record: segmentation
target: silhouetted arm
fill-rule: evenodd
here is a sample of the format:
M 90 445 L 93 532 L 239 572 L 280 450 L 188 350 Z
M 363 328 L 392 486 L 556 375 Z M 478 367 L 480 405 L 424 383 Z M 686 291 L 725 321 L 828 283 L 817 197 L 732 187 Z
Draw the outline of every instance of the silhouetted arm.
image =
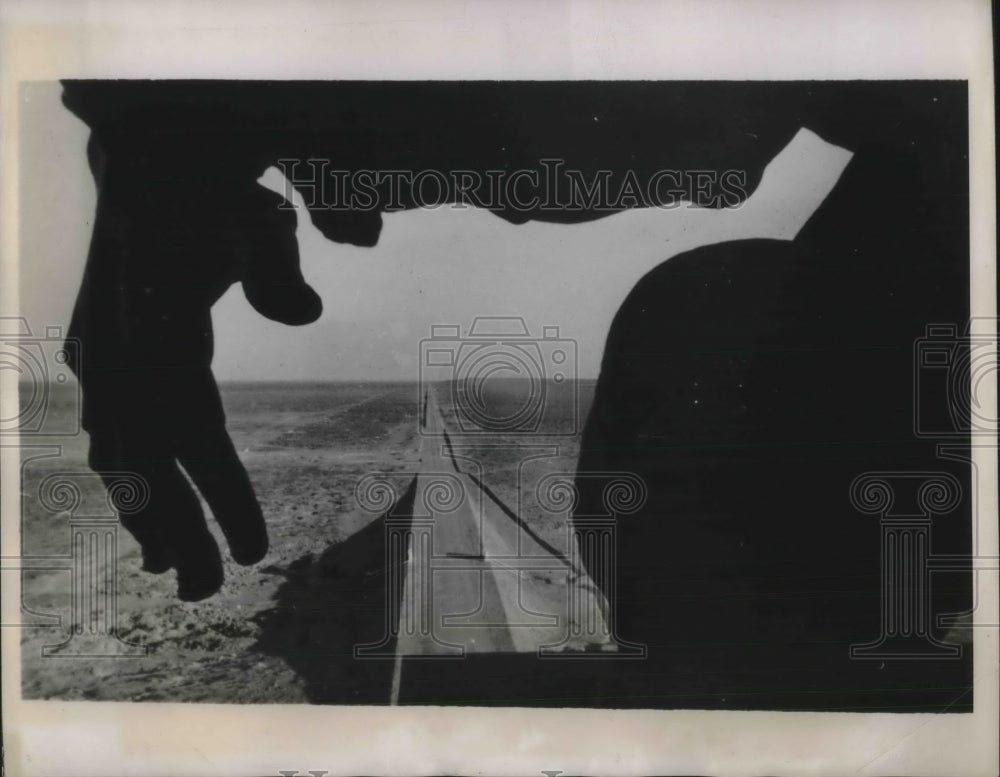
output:
M 92 128 L 90 155 L 98 191 L 98 206 L 87 266 L 69 335 L 82 340 L 82 357 L 75 367 L 84 391 L 84 425 L 91 436 L 91 465 L 97 472 L 134 471 L 147 479 L 152 492 L 148 509 L 124 522 L 141 543 L 147 570 L 177 569 L 182 599 L 210 596 L 222 582 L 221 562 L 186 471 L 224 529 L 236 561 L 257 562 L 268 549 L 263 518 L 246 473 L 227 434 L 220 398 L 210 368 L 212 352 L 211 307 L 232 283 L 241 282 L 251 304 L 266 317 L 294 325 L 318 318 L 322 304 L 299 274 L 294 211 L 279 209 L 282 199 L 255 183 L 267 167 L 285 160 L 328 159 L 338 169 L 470 171 L 481 177 L 477 192 L 497 215 L 515 223 L 534 220 L 570 223 L 601 218 L 615 209 L 572 202 L 566 209 L 525 204 L 524 191 L 512 188 L 491 199 L 489 173 L 541 168 L 541 160 L 558 158 L 588 183 L 606 172 L 609 191 L 616 193 L 629 172 L 645 183 L 659 170 L 743 172 L 745 187 L 736 202 L 754 190 L 765 166 L 801 125 L 734 84 L 694 90 L 676 84 L 379 83 L 129 82 L 64 82 L 64 104 Z M 362 245 L 377 243 L 385 201 L 373 207 L 346 211 L 311 206 L 310 217 L 328 239 Z M 398 205 L 407 209 L 421 204 L 410 187 L 397 191 Z M 459 196 L 450 186 L 441 194 L 446 201 Z

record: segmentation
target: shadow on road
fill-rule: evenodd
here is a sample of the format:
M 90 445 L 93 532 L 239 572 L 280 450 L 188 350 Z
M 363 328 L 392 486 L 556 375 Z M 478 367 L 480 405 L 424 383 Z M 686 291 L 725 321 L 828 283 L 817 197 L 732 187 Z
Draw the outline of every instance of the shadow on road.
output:
M 671 656 L 670 662 L 615 658 L 610 655 L 543 659 L 532 653 L 473 654 L 455 659 L 408 658 L 402 661 L 398 702 L 404 705 L 444 705 L 683 709 L 756 709 L 891 711 L 970 711 L 972 703 L 967 661 L 941 661 L 932 675 L 924 661 L 878 662 L 846 661 L 841 644 L 787 645 L 732 621 L 724 632 L 711 640 L 693 638 L 676 620 L 674 632 L 666 641 L 648 644 L 651 654 Z M 386 547 L 386 519 L 412 515 L 415 481 L 388 512 L 349 538 L 324 550 L 318 557 L 309 553 L 279 572 L 287 578 L 276 592 L 274 606 L 255 618 L 262 630 L 253 650 L 284 659 L 303 681 L 308 701 L 315 704 L 389 704 L 391 696 L 396 645 L 391 635 L 390 612 L 398 611 L 403 575 L 393 577 L 400 584 L 390 591 Z M 356 659 L 355 646 L 381 643 L 384 659 Z
M 394 661 L 390 658 L 355 659 L 355 646 L 386 642 L 381 648 L 388 657 L 395 653 L 395 639 L 388 639 L 388 597 L 395 596 L 397 604 L 401 590 L 388 592 L 389 572 L 386 550 L 386 517 L 411 514 L 415 482 L 389 511 L 349 538 L 329 547 L 318 556 L 307 554 L 280 571 L 287 578 L 275 594 L 275 606 L 256 617 L 262 631 L 253 650 L 282 658 L 303 680 L 308 701 L 320 704 L 385 704 L 389 702 Z

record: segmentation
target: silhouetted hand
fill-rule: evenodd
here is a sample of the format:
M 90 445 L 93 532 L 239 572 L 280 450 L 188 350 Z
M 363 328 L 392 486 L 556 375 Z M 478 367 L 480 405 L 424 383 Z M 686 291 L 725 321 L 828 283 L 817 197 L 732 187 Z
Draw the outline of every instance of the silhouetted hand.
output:
M 237 562 L 252 563 L 266 553 L 266 535 L 258 503 L 226 432 L 220 398 L 210 371 L 212 348 L 210 307 L 233 282 L 241 281 L 249 301 L 267 317 L 295 325 L 317 319 L 322 304 L 299 274 L 294 211 L 277 209 L 281 199 L 255 183 L 264 169 L 282 159 L 330 159 L 338 169 L 479 171 L 478 200 L 485 196 L 490 210 L 513 224 L 534 220 L 571 224 L 607 216 L 602 205 L 560 207 L 524 206 L 507 191 L 492 195 L 489 172 L 537 167 L 542 159 L 560 158 L 586 182 L 609 170 L 608 192 L 620 192 L 626 172 L 645 182 L 661 170 L 739 170 L 746 173 L 744 196 L 756 187 L 764 166 L 801 126 L 734 85 L 713 86 L 710 98 L 690 103 L 690 93 L 649 83 L 599 84 L 480 82 L 476 84 L 324 82 L 64 81 L 63 103 L 94 131 L 89 155 L 100 195 L 88 265 L 69 334 L 84 346 L 76 369 L 84 391 L 84 425 L 91 436 L 91 465 L 97 472 L 133 471 L 148 479 L 152 494 L 146 511 L 122 520 L 143 546 L 145 569 L 156 572 L 176 567 L 182 599 L 210 596 L 222 582 L 221 562 L 188 474 L 221 524 Z M 330 240 L 368 246 L 376 244 L 382 224 L 379 209 L 348 212 L 315 208 L 309 212 L 315 226 Z M 407 209 L 418 204 L 411 187 L 402 186 L 389 200 Z M 309 203 L 318 181 L 307 179 L 296 184 Z M 458 197 L 457 183 L 442 198 Z
M 86 270 L 68 336 L 81 340 L 80 360 L 72 365 L 81 382 L 84 400 L 83 425 L 90 435 L 90 466 L 102 474 L 129 470 L 146 479 L 151 497 L 144 511 L 121 520 L 142 546 L 144 569 L 156 573 L 177 569 L 179 598 L 194 601 L 215 594 L 224 579 L 219 550 L 209 530 L 193 483 L 219 522 L 236 562 L 246 565 L 261 560 L 269 548 L 264 519 L 247 474 L 226 431 L 223 407 L 210 367 L 213 351 L 210 308 L 233 282 L 242 282 L 247 299 L 263 316 L 289 324 L 305 324 L 318 319 L 323 305 L 300 275 L 294 210 L 278 210 L 283 198 L 258 185 L 254 166 L 218 153 L 190 151 L 198 140 L 185 137 L 186 149 L 105 147 L 95 134 L 87 150 L 98 189 L 97 212 Z

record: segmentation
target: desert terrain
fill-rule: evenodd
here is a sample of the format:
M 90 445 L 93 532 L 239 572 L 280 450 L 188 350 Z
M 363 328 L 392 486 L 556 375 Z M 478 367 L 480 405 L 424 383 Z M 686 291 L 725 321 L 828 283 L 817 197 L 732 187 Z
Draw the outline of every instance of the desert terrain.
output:
M 119 529 L 117 636 L 127 644 L 145 648 L 145 654 L 90 658 L 69 656 L 81 639 L 43 654 L 45 646 L 57 646 L 69 638 L 71 574 L 67 563 L 23 574 L 24 620 L 48 625 L 24 628 L 21 645 L 23 696 L 30 699 L 233 702 L 238 703 L 385 703 L 391 661 L 354 659 L 354 645 L 378 643 L 387 634 L 385 532 L 380 517 L 360 505 L 354 489 L 365 476 L 382 472 L 401 498 L 412 480 L 419 445 L 417 385 L 368 383 L 287 384 L 266 383 L 222 385 L 229 430 L 267 517 L 272 546 L 264 562 L 243 568 L 228 559 L 221 533 L 212 525 L 226 561 L 226 583 L 219 594 L 197 604 L 178 601 L 173 572 L 157 576 L 140 571 L 140 549 L 127 533 Z M 584 411 L 592 395 L 593 383 L 580 382 L 576 406 L 552 410 L 538 434 L 481 436 L 464 448 L 464 465 L 529 524 L 533 532 L 562 553 L 570 536 L 564 517 L 545 513 L 535 504 L 531 487 L 542 472 L 574 472 Z M 45 476 L 60 472 L 86 473 L 87 436 L 83 434 L 44 441 L 62 446 L 58 457 L 34 458 L 42 449 L 25 448 L 22 458 L 23 551 L 26 556 L 55 557 L 69 553 L 68 515 L 47 509 L 37 493 Z M 525 468 L 524 499 L 519 495 L 518 472 L 526 441 L 546 453 L 541 467 Z M 68 415 L 76 410 L 71 389 L 54 390 L 49 412 Z M 92 491 L 83 501 L 102 498 L 100 483 L 93 477 L 81 479 Z M 440 396 L 443 416 L 454 421 L 455 409 L 446 392 Z

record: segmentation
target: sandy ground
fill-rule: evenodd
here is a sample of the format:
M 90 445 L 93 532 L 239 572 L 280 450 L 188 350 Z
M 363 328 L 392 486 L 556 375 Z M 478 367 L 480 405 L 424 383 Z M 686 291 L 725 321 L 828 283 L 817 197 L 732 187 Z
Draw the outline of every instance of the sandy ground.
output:
M 357 567 L 382 558 L 329 552 L 378 519 L 360 508 L 353 494 L 357 481 L 371 472 L 399 472 L 404 483 L 416 449 L 416 390 L 414 386 L 340 384 L 296 387 L 230 386 L 223 390 L 230 430 L 268 519 L 272 550 L 261 564 L 245 569 L 226 559 L 226 583 L 219 594 L 201 603 L 178 602 L 173 572 L 156 577 L 141 571 L 138 545 L 124 532 L 120 532 L 118 634 L 124 641 L 147 647 L 146 657 L 76 658 L 67 656 L 76 642 L 56 656 L 42 657 L 42 646 L 60 643 L 68 637 L 70 576 L 66 571 L 26 573 L 23 600 L 33 611 L 61 615 L 62 627 L 25 629 L 22 645 L 23 691 L 25 698 L 105 699 L 242 702 L 308 702 L 317 677 L 304 676 L 301 662 L 323 666 L 323 653 L 349 649 L 344 600 L 357 598 L 349 585 L 339 602 L 335 594 L 351 576 L 368 574 L 381 584 L 380 570 Z M 37 486 L 47 473 L 86 470 L 86 435 L 64 441 L 60 457 L 29 462 L 24 466 L 24 542 L 28 554 L 56 554 L 68 551 L 67 515 L 48 512 L 37 497 Z M 307 632 L 322 620 L 324 630 L 338 634 L 337 643 L 321 644 Z M 379 586 L 374 585 L 372 609 L 378 610 Z M 335 676 L 319 684 L 337 686 Z M 221 548 L 226 548 L 220 532 L 215 532 Z M 369 544 L 377 551 L 377 536 Z
M 383 471 L 401 496 L 409 484 L 418 447 L 416 386 L 383 384 L 243 385 L 223 387 L 230 433 L 253 482 L 268 521 L 272 549 L 262 563 L 246 569 L 226 559 L 226 583 L 219 594 L 201 603 L 178 602 L 173 572 L 156 576 L 140 571 L 139 548 L 126 532 L 119 531 L 117 630 L 122 641 L 146 648 L 145 656 L 75 657 L 69 654 L 91 643 L 79 636 L 46 657 L 42 647 L 61 644 L 69 637 L 71 580 L 68 568 L 24 573 L 25 620 L 38 622 L 44 615 L 60 617 L 60 625 L 24 629 L 22 641 L 22 687 L 25 698 L 155 701 L 385 703 L 392 661 L 353 659 L 356 644 L 380 644 L 387 632 L 385 531 L 380 517 L 360 507 L 354 489 L 364 476 Z M 68 515 L 46 509 L 37 492 L 44 476 L 58 472 L 86 473 L 86 434 L 62 440 L 59 457 L 26 460 L 23 470 L 23 531 L 25 554 L 52 556 L 69 552 Z M 468 465 L 513 509 L 519 502 L 517 472 L 523 435 L 484 438 L 466 452 L 480 463 Z M 552 453 L 525 475 L 532 485 L 542 471 L 573 471 L 580 435 L 531 438 Z M 562 551 L 569 537 L 564 515 L 547 513 L 525 503 L 524 514 L 538 535 Z M 104 497 L 96 478 L 85 479 L 85 502 Z M 71 402 L 52 408 L 68 414 Z M 225 542 L 215 531 L 225 558 Z M 563 424 L 563 432 L 580 426 Z
M 119 553 L 99 572 L 117 568 L 119 597 L 116 626 L 121 641 L 111 644 L 120 655 L 144 648 L 144 655 L 81 657 L 72 654 L 108 644 L 86 634 L 70 636 L 72 591 L 69 516 L 41 498 L 40 488 L 48 475 L 68 473 L 82 485 L 79 515 L 107 510 L 103 487 L 86 467 L 86 435 L 45 442 L 59 448 L 24 447 L 22 487 L 24 554 L 49 569 L 24 573 L 22 619 L 30 625 L 22 629 L 22 686 L 24 698 L 251 703 L 387 704 L 392 680 L 394 649 L 387 610 L 389 581 L 384 514 L 362 508 L 354 490 L 366 476 L 383 472 L 402 503 L 403 514 L 419 448 L 417 387 L 413 385 L 329 384 L 288 386 L 240 385 L 223 388 L 231 435 L 248 470 L 268 520 L 272 549 L 261 563 L 245 569 L 226 559 L 226 582 L 221 592 L 200 604 L 178 602 L 173 572 L 156 577 L 140 570 L 139 548 L 127 533 L 119 531 Z M 560 472 L 572 477 L 579 446 L 579 423 L 564 410 L 537 435 L 504 434 L 451 443 L 467 457 L 460 462 L 524 520 L 536 535 L 562 552 L 570 538 L 565 514 L 544 510 L 533 493 L 541 475 Z M 401 703 L 593 704 L 594 665 L 566 661 L 557 672 L 541 673 L 534 657 L 511 654 L 408 668 L 408 696 Z M 674 695 L 659 699 L 653 706 L 732 705 L 728 694 L 707 698 L 697 666 L 712 659 L 693 652 L 686 673 L 661 679 Z M 948 642 L 970 644 L 971 631 L 966 621 L 948 635 Z M 437 400 L 450 428 L 455 428 L 455 409 L 439 392 Z M 593 387 L 580 384 L 580 422 L 588 409 Z M 357 660 L 355 647 L 368 644 L 380 658 Z M 52 412 L 69 414 L 73 406 L 62 398 Z M 698 698 L 683 697 L 685 683 L 697 685 Z M 610 698 L 610 707 L 636 700 Z M 605 684 L 613 691 L 616 681 L 611 675 Z

